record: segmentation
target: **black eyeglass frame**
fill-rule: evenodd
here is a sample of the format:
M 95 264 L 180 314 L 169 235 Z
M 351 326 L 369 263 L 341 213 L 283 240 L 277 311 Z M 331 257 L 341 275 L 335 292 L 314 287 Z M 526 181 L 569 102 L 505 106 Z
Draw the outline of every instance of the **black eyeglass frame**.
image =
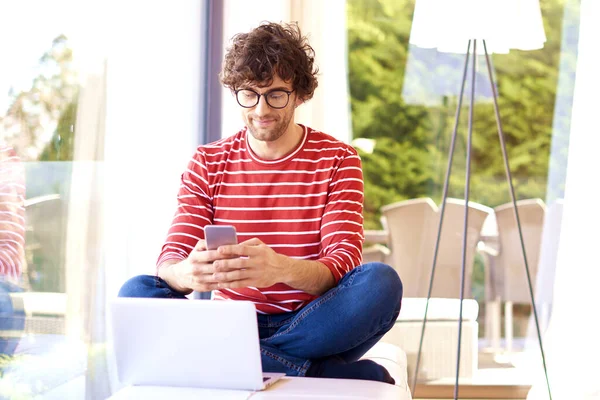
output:
M 252 89 L 244 88 L 246 89 L 239 89 L 234 91 L 236 100 L 241 107 L 246 108 L 252 108 L 256 106 L 260 101 L 260 97 L 264 97 L 267 104 L 270 108 L 277 109 L 282 109 L 286 107 L 289 103 L 290 96 L 296 89 L 289 90 L 291 91 L 280 89 L 274 89 L 262 94 L 259 93 Z M 272 94 L 274 92 L 282 92 L 287 94 L 287 99 L 285 105 L 280 107 L 276 107 L 270 104 L 268 95 Z M 256 103 L 251 106 L 246 106 L 241 103 L 237 94 L 242 91 L 248 91 L 252 92 L 257 95 Z

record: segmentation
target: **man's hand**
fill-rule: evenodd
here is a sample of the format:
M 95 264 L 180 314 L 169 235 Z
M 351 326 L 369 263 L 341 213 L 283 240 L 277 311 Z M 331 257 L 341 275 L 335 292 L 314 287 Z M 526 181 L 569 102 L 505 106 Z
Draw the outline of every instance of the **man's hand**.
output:
M 272 286 L 277 283 L 282 283 L 314 295 L 320 295 L 334 286 L 335 282 L 333 275 L 327 267 L 318 261 L 298 260 L 277 253 L 257 238 L 253 238 L 240 244 L 223 246 L 216 250 L 207 250 L 204 240 L 199 241 L 186 260 L 168 265 L 162 265 L 158 271 L 159 276 L 167 282 L 171 288 L 185 294 L 189 294 L 192 290 L 199 291 L 210 291 L 220 289 L 250 287 L 264 288 Z
M 197 291 L 204 292 L 218 289 L 218 282 L 214 279 L 215 267 L 213 263 L 216 260 L 221 260 L 230 256 L 224 255 L 215 250 L 207 250 L 206 245 L 204 240 L 200 240 L 185 260 L 168 265 L 161 266 L 158 270 L 159 276 L 168 283 L 171 288 L 182 293 L 188 294 L 192 291 Z
M 225 288 L 258 287 L 262 288 L 271 286 L 277 283 L 286 281 L 286 275 L 289 269 L 289 258 L 277 253 L 272 249 L 257 238 L 253 238 L 240 244 L 234 245 L 221 246 L 217 250 L 221 258 L 214 261 L 213 266 L 215 272 L 213 282 L 217 282 L 217 287 L 221 289 Z
M 333 287 L 336 283 L 332 272 L 323 264 L 317 261 L 294 259 L 277 253 L 257 238 L 254 238 L 237 245 L 221 246 L 217 251 L 225 258 L 214 262 L 214 281 L 218 282 L 218 289 L 231 288 L 251 287 L 262 288 L 269 287 L 277 283 L 283 283 L 293 288 L 315 295 L 320 295 Z

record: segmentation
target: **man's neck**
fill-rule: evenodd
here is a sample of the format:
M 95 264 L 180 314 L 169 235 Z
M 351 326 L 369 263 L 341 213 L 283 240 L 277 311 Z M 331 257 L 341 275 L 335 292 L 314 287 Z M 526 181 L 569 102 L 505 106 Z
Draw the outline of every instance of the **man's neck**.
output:
M 250 134 L 247 135 L 248 144 L 254 153 L 260 158 L 266 160 L 276 160 L 282 158 L 291 152 L 300 142 L 304 134 L 304 131 L 302 127 L 292 122 L 289 127 L 287 132 L 278 139 L 274 141 L 261 141 L 256 139 Z

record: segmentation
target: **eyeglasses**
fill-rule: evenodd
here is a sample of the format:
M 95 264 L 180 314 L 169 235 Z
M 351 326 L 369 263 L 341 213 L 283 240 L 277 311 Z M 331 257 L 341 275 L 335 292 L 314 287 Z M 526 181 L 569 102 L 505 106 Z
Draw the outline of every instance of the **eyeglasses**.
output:
M 272 109 L 284 109 L 288 104 L 290 95 L 294 90 L 289 91 L 281 90 L 273 90 L 263 94 L 260 94 L 251 89 L 241 89 L 235 91 L 237 101 L 239 105 L 245 108 L 251 108 L 256 106 L 259 102 L 261 96 L 264 96 L 267 103 Z

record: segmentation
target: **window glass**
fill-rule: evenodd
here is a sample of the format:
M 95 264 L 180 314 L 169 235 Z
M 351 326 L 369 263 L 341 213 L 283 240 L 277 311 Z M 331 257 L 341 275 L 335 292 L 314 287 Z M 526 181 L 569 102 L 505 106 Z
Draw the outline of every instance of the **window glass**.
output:
M 415 0 L 348 0 L 347 5 L 349 75 L 354 143 L 362 157 L 365 181 L 366 260 L 382 260 L 394 265 L 404 282 L 405 296 L 418 298 L 405 300 L 396 332 L 386 338 L 404 348 L 409 358 L 409 372 L 413 377 L 422 325 L 402 318 L 423 306 L 418 299 L 427 297 L 449 151 L 464 64 L 464 55 L 443 53 L 409 44 Z M 579 19 L 577 1 L 540 0 L 546 41 L 542 49 L 491 55 L 498 102 L 527 251 L 531 277 L 539 303 L 538 314 L 541 327 L 544 331 L 551 312 L 552 272 L 556 261 L 556 242 L 560 229 L 577 50 Z M 498 137 L 492 93 L 484 56 L 477 59 L 470 190 L 469 235 L 467 240 L 465 303 L 460 377 L 470 384 L 507 385 L 522 391 L 542 369 L 541 357 L 534 350 L 530 373 L 520 373 L 517 366 L 530 359 L 528 350 L 538 348 L 528 286 Z M 433 285 L 433 297 L 459 298 L 468 115 L 470 86 L 467 82 L 461 111 L 448 195 L 452 199 L 447 205 Z M 458 302 L 431 302 L 419 373 L 422 388 L 454 384 L 458 322 Z
M 168 1 L 126 3 L 64 0 L 0 2 L 0 44 L 4 56 L 0 71 L 0 227 L 0 398 L 95 398 L 107 398 L 118 385 L 111 349 L 111 333 L 107 309 L 124 281 L 137 273 L 151 273 L 176 205 L 176 194 L 180 176 L 200 137 L 203 80 L 200 53 L 206 41 L 204 35 L 205 1 L 174 3 Z M 162 20 L 166 29 L 156 30 L 156 20 Z M 156 58 L 158 47 L 166 51 Z M 123 201 L 135 197 L 145 201 Z

